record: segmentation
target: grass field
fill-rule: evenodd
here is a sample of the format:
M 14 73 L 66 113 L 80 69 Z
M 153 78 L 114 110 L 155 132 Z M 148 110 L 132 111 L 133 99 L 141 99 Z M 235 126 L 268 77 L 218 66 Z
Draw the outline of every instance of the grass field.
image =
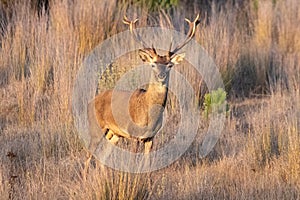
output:
M 272 0 L 250 0 L 241 5 L 226 3 L 222 5 L 212 4 L 210 9 L 202 9 L 196 4 L 188 9 L 179 3 L 163 11 L 151 10 L 127 1 L 84 1 L 52 0 L 47 11 L 40 10 L 26 1 L 2 1 L 0 3 L 0 169 L 0 199 L 300 199 L 300 13 L 300 5 L 297 0 L 276 1 Z M 128 28 L 121 22 L 124 14 L 140 16 L 139 26 L 153 25 L 172 28 L 183 32 L 183 17 L 193 18 L 200 11 L 202 18 L 195 38 L 215 61 L 223 78 L 227 94 L 227 100 L 230 107 L 222 134 L 212 152 L 206 157 L 200 159 L 198 147 L 207 128 L 207 119 L 201 115 L 201 129 L 187 152 L 172 164 L 162 169 L 148 173 L 135 174 L 118 171 L 104 166 L 94 160 L 86 175 L 83 168 L 87 153 L 74 125 L 71 107 L 71 99 L 75 78 L 82 62 L 89 52 L 107 38 Z M 114 68 L 107 72 L 100 82 L 107 87 L 112 87 L 114 82 L 127 70 L 131 68 L 131 62 L 115 61 Z M 201 112 L 203 112 L 203 98 L 207 90 L 205 84 L 201 79 L 183 66 L 178 66 L 178 70 L 188 75 L 198 95 Z M 158 148 L 171 138 L 175 120 L 170 119 L 167 126 L 158 134 L 154 149 Z M 170 95 L 166 112 L 172 113 L 177 100 Z M 133 144 L 124 140 L 120 145 L 129 146 Z

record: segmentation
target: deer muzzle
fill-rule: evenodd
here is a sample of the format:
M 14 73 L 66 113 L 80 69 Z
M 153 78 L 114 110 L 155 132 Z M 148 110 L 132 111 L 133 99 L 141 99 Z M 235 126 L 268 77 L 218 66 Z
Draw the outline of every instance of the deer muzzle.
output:
M 164 72 L 160 73 L 159 72 L 158 77 L 159 79 L 164 80 L 166 78 L 167 74 Z

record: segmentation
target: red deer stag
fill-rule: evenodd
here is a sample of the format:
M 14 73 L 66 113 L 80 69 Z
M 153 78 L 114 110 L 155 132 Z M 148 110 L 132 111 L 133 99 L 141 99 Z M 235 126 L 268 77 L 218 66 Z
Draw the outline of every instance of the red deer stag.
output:
M 94 100 L 88 104 L 88 108 L 89 124 L 91 120 L 96 118 L 96 120 L 107 140 L 113 144 L 117 143 L 119 137 L 134 139 L 143 142 L 145 146 L 145 154 L 150 152 L 152 145 L 152 141 L 154 137 L 161 128 L 163 119 L 163 113 L 166 103 L 168 92 L 169 77 L 170 71 L 174 64 L 179 64 L 183 59 L 185 54 L 178 54 L 176 53 L 191 40 L 195 34 L 196 27 L 199 22 L 199 15 L 197 15 L 196 20 L 192 21 L 185 19 L 189 24 L 189 30 L 186 39 L 179 45 L 175 49 L 171 51 L 171 47 L 167 54 L 162 56 L 158 54 L 154 47 L 149 48 L 138 33 L 135 30 L 135 24 L 138 20 L 129 21 L 125 15 L 123 21 L 123 22 L 129 26 L 130 31 L 138 42 L 142 43 L 144 48 L 139 50 L 139 55 L 142 61 L 151 65 L 152 69 L 150 81 L 147 89 L 138 89 L 132 92 L 116 90 L 108 90 L 96 96 Z M 92 131 L 89 149 L 92 153 L 95 151 L 100 140 L 103 136 L 98 132 Z

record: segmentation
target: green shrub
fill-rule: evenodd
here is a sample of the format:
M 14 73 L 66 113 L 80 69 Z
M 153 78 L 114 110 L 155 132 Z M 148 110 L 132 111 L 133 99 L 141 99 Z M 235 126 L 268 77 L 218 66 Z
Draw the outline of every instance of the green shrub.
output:
M 207 119 L 208 117 L 210 115 L 208 114 L 217 112 L 218 113 L 228 112 L 229 110 L 229 106 L 226 102 L 226 97 L 227 95 L 226 90 L 225 92 L 223 88 L 218 88 L 217 90 L 213 90 L 209 93 L 205 94 L 204 99 L 204 114 Z M 224 103 L 225 105 L 225 111 L 224 108 Z

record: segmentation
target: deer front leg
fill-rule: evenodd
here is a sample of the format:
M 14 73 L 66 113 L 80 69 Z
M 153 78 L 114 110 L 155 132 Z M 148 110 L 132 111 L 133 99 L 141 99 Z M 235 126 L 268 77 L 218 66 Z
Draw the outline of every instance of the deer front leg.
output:
M 144 140 L 145 148 L 145 164 L 144 162 L 145 167 L 148 167 L 146 168 L 150 167 L 151 163 L 151 162 L 149 158 L 150 154 L 149 154 L 152 147 L 153 142 L 152 139 L 153 138 L 149 139 L 145 141 Z
M 112 131 L 110 130 L 109 129 L 105 135 L 105 137 L 107 140 L 111 140 L 114 135 Z
M 148 154 L 150 151 L 152 147 L 153 142 L 151 138 L 150 140 L 148 140 L 144 142 L 145 148 L 145 154 Z

